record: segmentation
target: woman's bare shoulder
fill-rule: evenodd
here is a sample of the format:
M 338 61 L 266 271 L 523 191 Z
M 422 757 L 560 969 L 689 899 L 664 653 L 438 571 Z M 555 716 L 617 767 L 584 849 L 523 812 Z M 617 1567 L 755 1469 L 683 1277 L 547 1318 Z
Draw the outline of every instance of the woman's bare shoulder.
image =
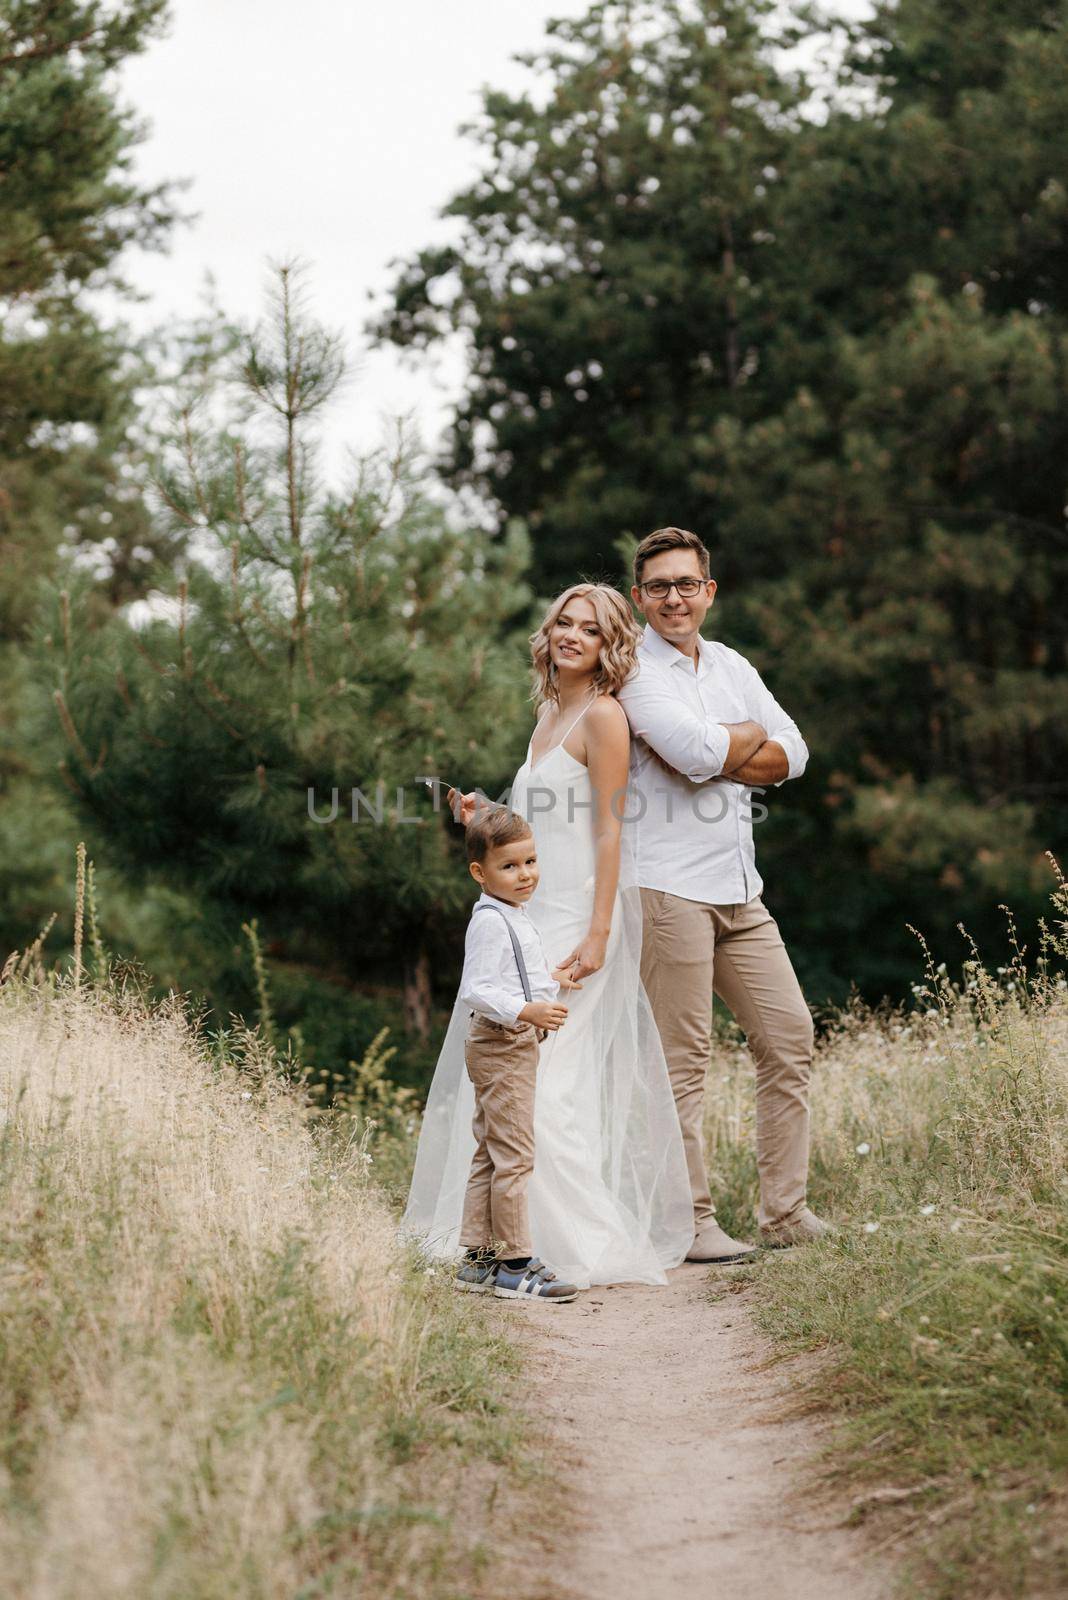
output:
M 625 735 L 629 736 L 629 726 L 625 712 L 615 696 L 604 694 L 598 696 L 588 709 L 587 722 L 592 730 L 602 737 Z

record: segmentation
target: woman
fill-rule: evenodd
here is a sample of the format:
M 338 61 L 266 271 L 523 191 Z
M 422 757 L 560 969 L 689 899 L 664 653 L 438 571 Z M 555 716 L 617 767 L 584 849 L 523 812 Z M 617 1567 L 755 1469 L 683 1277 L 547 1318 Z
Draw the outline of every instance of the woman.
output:
M 556 599 L 531 641 L 538 718 L 524 763 L 514 779 L 509 803 L 533 826 L 541 880 L 528 908 L 552 965 L 567 968 L 577 986 L 561 996 L 570 1009 L 567 1022 L 541 1047 L 535 1113 L 535 1166 L 528 1193 L 534 1251 L 577 1286 L 624 1281 L 664 1282 L 664 1269 L 681 1262 L 693 1238 L 692 1202 L 675 1107 L 662 1049 L 640 978 L 641 908 L 632 870 L 625 813 L 630 731 L 615 694 L 634 669 L 640 635 L 625 600 L 606 585 L 578 584 Z M 456 1009 L 431 1086 L 404 1226 L 439 1254 L 453 1254 L 474 1140 L 471 1131 L 473 1096 L 462 1062 L 467 1016 Z M 460 801 L 460 821 L 469 821 L 477 797 L 465 794 Z

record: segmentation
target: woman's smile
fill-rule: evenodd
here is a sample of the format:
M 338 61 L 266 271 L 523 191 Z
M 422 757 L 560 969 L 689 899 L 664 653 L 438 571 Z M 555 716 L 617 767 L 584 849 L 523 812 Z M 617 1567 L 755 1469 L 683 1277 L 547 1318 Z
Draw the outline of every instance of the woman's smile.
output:
M 555 668 L 565 667 L 595 671 L 599 662 L 604 641 L 594 606 L 586 597 L 575 597 L 560 612 L 549 629 L 549 656 Z

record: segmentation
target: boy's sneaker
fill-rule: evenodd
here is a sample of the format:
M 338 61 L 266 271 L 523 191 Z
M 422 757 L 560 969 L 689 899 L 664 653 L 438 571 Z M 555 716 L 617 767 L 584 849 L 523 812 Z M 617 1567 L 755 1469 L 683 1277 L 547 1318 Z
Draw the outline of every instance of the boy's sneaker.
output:
M 479 1293 L 493 1293 L 499 1263 L 495 1259 L 483 1260 L 465 1259 L 459 1266 L 454 1279 L 454 1286 L 457 1290 Z
M 573 1301 L 578 1292 L 576 1286 L 562 1281 L 537 1258 L 533 1258 L 524 1268 L 510 1269 L 502 1263 L 498 1266 L 493 1291 L 496 1296 L 504 1298 L 543 1298 L 558 1303 Z

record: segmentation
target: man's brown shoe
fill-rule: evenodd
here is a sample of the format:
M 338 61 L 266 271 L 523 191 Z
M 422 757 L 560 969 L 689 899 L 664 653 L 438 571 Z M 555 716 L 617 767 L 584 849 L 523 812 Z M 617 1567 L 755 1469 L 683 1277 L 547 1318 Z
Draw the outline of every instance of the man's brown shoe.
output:
M 787 1248 L 797 1245 L 814 1242 L 834 1235 L 837 1230 L 831 1225 L 818 1217 L 806 1207 L 797 1217 L 790 1221 L 770 1226 L 762 1226 L 760 1232 L 762 1245 L 766 1248 Z
M 757 1260 L 758 1251 L 754 1245 L 732 1239 L 716 1222 L 706 1222 L 701 1226 L 686 1257 L 687 1261 L 723 1265 Z

